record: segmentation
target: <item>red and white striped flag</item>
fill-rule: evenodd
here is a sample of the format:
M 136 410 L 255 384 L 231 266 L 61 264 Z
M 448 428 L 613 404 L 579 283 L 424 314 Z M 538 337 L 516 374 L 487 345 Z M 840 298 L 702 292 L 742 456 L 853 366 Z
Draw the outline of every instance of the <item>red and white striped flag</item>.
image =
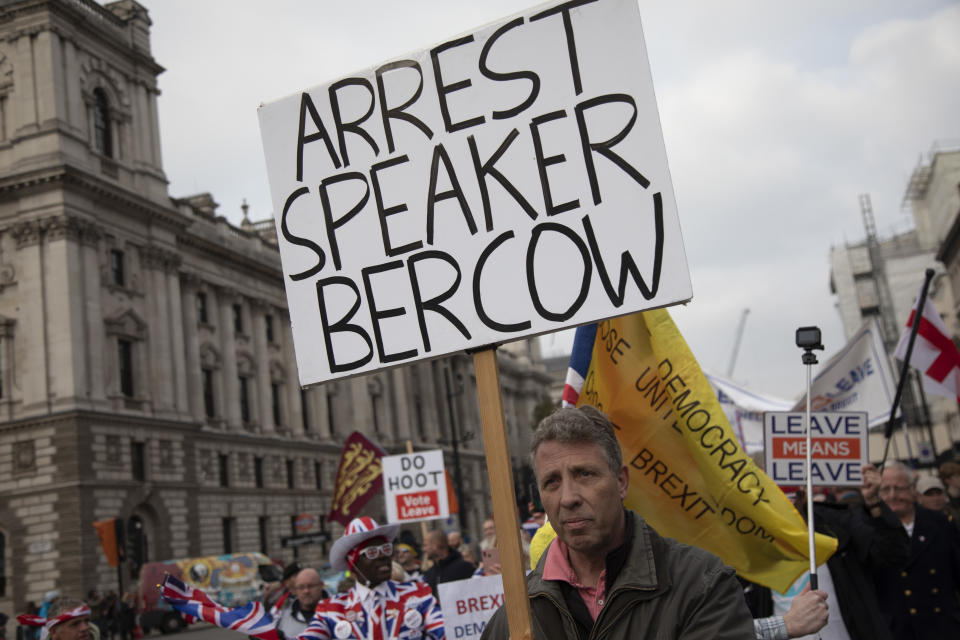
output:
M 950 336 L 942 319 L 929 297 L 925 302 L 919 325 L 917 336 L 910 359 L 910 365 L 924 373 L 923 380 L 924 389 L 930 393 L 955 398 L 960 402 L 960 353 Z M 907 345 L 917 310 L 914 306 L 893 356 L 902 361 L 906 358 Z

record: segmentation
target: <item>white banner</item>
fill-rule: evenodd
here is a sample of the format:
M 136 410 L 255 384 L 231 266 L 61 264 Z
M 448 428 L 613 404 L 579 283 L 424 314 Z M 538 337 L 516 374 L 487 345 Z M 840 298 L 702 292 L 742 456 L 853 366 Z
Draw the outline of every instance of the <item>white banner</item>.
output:
M 438 584 L 439 598 L 443 607 L 444 627 L 447 639 L 469 640 L 478 639 L 487 623 L 495 612 L 504 603 L 504 594 L 501 574 Z
M 868 463 L 868 431 L 867 414 L 863 412 L 839 412 L 835 413 L 811 413 L 810 431 L 811 437 L 811 484 L 818 486 L 860 486 L 862 482 L 861 466 Z M 803 485 L 806 480 L 805 464 L 806 448 L 805 412 L 771 412 L 764 415 L 765 458 L 767 474 L 779 485 Z
M 387 520 L 391 523 L 413 522 L 445 518 L 449 517 L 449 507 L 446 480 L 444 473 L 443 453 L 440 449 L 427 451 L 383 457 L 381 463 Z
M 705 376 L 717 395 L 719 401 L 732 428 L 737 435 L 743 449 L 749 453 L 763 450 L 764 440 L 763 413 L 769 411 L 786 411 L 793 407 L 793 402 L 759 394 L 725 378 L 705 372 Z
M 636 0 L 597 0 L 591 3 L 548 3 L 431 47 L 260 107 L 259 118 L 301 383 L 305 385 L 578 325 L 613 316 L 690 300 L 692 291 Z
M 896 389 L 888 357 L 883 345 L 882 334 L 875 318 L 870 317 L 851 338 L 844 347 L 821 366 L 811 384 L 812 390 L 811 411 L 863 411 L 868 414 L 869 424 L 873 427 L 885 425 L 888 420 Z M 793 406 L 793 411 L 803 411 L 806 407 L 806 394 Z

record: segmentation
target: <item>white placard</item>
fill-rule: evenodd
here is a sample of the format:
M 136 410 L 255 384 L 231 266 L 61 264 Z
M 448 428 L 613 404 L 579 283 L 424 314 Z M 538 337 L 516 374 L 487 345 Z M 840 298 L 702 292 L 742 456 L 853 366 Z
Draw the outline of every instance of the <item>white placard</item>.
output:
M 478 639 L 487 623 L 495 612 L 504 603 L 504 593 L 501 574 L 438 584 L 439 597 L 443 605 L 444 627 L 447 638 L 462 640 Z
M 833 413 L 813 412 L 811 416 L 811 452 L 812 463 L 811 474 L 812 484 L 818 486 L 860 486 L 862 482 L 861 466 L 868 463 L 868 421 L 866 412 L 837 412 Z M 769 412 L 764 414 L 764 427 L 766 472 L 778 485 L 802 485 L 806 483 L 805 466 L 806 447 L 805 434 L 805 412 Z
M 400 523 L 440 519 L 449 517 L 449 508 L 446 481 L 443 462 L 443 453 L 440 449 L 428 451 L 384 457 L 381 460 L 387 519 L 389 523 Z
M 550 3 L 361 72 L 260 107 L 259 117 L 301 383 L 305 385 L 537 334 L 690 299 L 692 291 L 636 0 L 598 0 L 586 3 Z

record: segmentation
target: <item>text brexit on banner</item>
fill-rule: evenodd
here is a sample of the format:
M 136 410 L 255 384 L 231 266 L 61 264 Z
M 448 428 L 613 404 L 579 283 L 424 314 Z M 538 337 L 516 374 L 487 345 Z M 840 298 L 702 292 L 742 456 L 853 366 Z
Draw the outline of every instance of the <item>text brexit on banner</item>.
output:
M 444 604 L 444 627 L 447 638 L 466 640 L 479 639 L 487 623 L 493 615 L 504 603 L 504 593 L 501 575 L 491 575 L 483 577 L 440 583 L 438 587 L 440 599 Z
M 446 478 L 444 472 L 442 449 L 384 457 L 382 461 L 387 519 L 391 523 L 410 522 L 445 518 L 449 516 Z
M 862 484 L 861 466 L 868 463 L 868 421 L 866 412 L 841 412 L 831 413 L 813 412 L 811 416 L 810 428 L 811 440 L 811 483 L 820 486 L 858 486 Z M 805 467 L 806 449 L 805 412 L 769 412 L 764 414 L 764 431 L 767 473 L 778 485 L 799 485 L 806 482 Z
M 305 385 L 577 325 L 603 318 L 689 300 L 692 292 L 636 0 L 577 0 L 543 5 L 428 48 L 260 107 L 259 116 L 301 383 Z

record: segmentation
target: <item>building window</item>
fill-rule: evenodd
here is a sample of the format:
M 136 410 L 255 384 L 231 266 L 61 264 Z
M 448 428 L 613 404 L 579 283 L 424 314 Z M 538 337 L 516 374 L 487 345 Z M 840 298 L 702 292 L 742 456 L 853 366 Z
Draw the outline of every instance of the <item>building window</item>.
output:
M 272 315 L 266 315 L 265 318 L 266 335 L 267 341 L 271 343 L 275 342 L 275 337 L 274 330 L 273 319 Z
M 264 488 L 263 462 L 263 457 L 254 457 L 254 465 L 255 487 L 258 488 Z
M 302 389 L 300 391 L 301 410 L 304 432 L 310 432 L 312 428 L 310 417 L 309 404 L 306 390 Z
M 243 333 L 243 322 L 242 305 L 237 304 L 232 305 L 234 329 L 235 333 L 239 334 Z
M 228 455 L 224 454 L 218 454 L 219 485 L 222 487 L 229 487 L 229 472 Z
M 314 463 L 315 479 L 316 489 L 323 489 L 323 466 L 321 461 L 317 461 Z
M 229 517 L 224 517 L 222 520 L 223 552 L 224 554 L 233 553 L 233 539 L 234 519 Z
M 111 249 L 109 255 L 111 280 L 113 284 L 121 287 L 125 286 L 124 255 L 124 251 L 117 249 Z
M 131 462 L 132 476 L 134 480 L 142 482 L 146 480 L 145 465 L 145 443 L 135 441 L 131 443 Z
M 260 516 L 258 519 L 259 541 L 259 549 L 262 554 L 267 555 L 268 553 L 267 537 L 268 517 L 264 516 Z
M 0 598 L 4 598 L 7 597 L 6 588 L 6 542 L 5 534 L 0 530 Z
M 243 423 L 250 423 L 250 406 L 249 397 L 248 380 L 245 376 L 238 377 L 241 418 Z
M 0 337 L 0 400 L 4 399 L 4 388 L 3 365 L 3 350 L 6 345 L 4 340 Z
M 109 106 L 106 94 L 100 87 L 93 90 L 94 103 L 93 107 L 94 111 L 94 123 L 95 145 L 96 150 L 105 156 L 113 158 L 112 139 L 110 128 Z
M 202 386 L 205 414 L 207 418 L 214 418 L 216 414 L 215 410 L 214 391 L 214 385 L 213 380 L 214 372 L 210 369 L 202 369 Z
M 274 424 L 278 426 L 282 424 L 280 392 L 280 387 L 278 383 L 271 383 L 271 395 L 272 409 Z
M 202 292 L 198 292 L 196 296 L 196 309 L 198 322 L 208 324 L 209 322 L 207 299 L 206 293 Z
M 290 490 L 295 488 L 295 480 L 294 476 L 295 466 L 293 459 L 286 459 L 286 468 L 287 486 Z
M 125 396 L 130 397 L 134 397 L 133 349 L 133 343 L 129 340 L 119 338 L 118 343 L 120 392 Z
M 297 525 L 296 527 L 297 520 L 297 516 L 293 514 L 290 518 L 290 530 L 292 535 L 296 536 L 298 532 L 297 531 Z

